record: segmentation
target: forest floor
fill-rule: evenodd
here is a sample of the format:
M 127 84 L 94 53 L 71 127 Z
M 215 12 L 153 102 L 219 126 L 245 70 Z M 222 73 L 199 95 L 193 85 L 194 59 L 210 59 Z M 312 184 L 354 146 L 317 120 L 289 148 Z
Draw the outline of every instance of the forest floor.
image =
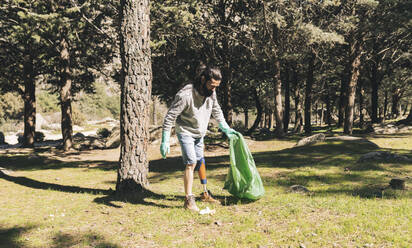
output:
M 120 200 L 111 196 L 116 184 L 119 149 L 61 153 L 54 148 L 0 150 L 0 210 L 0 247 L 205 247 L 409 247 L 412 242 L 412 162 L 389 161 L 356 163 L 363 154 L 373 151 L 387 151 L 412 158 L 412 133 L 387 135 L 362 135 L 369 142 L 361 142 L 354 140 L 331 140 L 304 147 L 293 147 L 300 137 L 296 136 L 280 139 L 270 139 L 248 142 L 267 193 L 262 199 L 253 202 L 237 199 L 222 189 L 229 166 L 229 151 L 226 146 L 210 145 L 205 153 L 208 172 L 208 187 L 223 204 L 219 206 L 198 202 L 200 209 L 208 207 L 217 211 L 212 215 L 200 215 L 183 209 L 183 196 L 182 165 L 179 146 L 173 146 L 167 160 L 161 159 L 157 145 L 151 145 L 149 150 L 150 168 L 149 176 L 151 195 L 139 200 Z M 397 177 L 406 179 L 407 190 L 393 190 L 388 187 L 390 179 Z M 310 193 L 294 193 L 289 190 L 291 185 L 304 185 Z M 193 191 L 198 195 L 202 190 L 196 175 Z

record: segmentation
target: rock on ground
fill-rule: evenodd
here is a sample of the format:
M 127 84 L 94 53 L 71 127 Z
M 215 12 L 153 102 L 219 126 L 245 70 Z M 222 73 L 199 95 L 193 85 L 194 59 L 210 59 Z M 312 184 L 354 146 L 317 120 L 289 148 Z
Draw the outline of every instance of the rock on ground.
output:
M 294 185 L 290 187 L 290 191 L 295 192 L 306 193 L 310 192 L 305 186 L 299 185 Z
M 395 161 L 408 162 L 412 162 L 412 159 L 411 159 L 406 156 L 396 154 L 384 151 L 376 151 L 374 152 L 370 152 L 365 154 L 360 157 L 358 161 L 359 163 L 369 161 Z
M 326 137 L 325 134 L 321 133 L 320 134 L 316 134 L 308 137 L 306 137 L 298 141 L 296 145 L 295 145 L 296 147 L 309 145 L 324 141 Z

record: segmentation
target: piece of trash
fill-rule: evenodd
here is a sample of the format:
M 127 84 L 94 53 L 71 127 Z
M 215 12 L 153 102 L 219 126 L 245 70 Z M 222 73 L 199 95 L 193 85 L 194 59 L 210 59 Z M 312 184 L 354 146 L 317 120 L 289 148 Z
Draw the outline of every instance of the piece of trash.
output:
M 203 215 L 206 214 L 213 214 L 217 211 L 213 209 L 212 210 L 208 208 L 210 207 L 206 207 L 206 208 L 199 211 L 199 214 Z

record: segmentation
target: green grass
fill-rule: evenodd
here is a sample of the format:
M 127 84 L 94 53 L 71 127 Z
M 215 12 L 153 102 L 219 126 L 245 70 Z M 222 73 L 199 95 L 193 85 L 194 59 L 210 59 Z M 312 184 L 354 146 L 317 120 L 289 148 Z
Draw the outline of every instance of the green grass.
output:
M 211 191 L 224 203 L 221 207 L 198 202 L 200 208 L 210 207 L 217 210 L 215 215 L 200 215 L 183 210 L 183 193 L 182 170 L 179 147 L 175 146 L 167 160 L 160 159 L 157 146 L 151 146 L 150 157 L 150 189 L 153 193 L 139 199 L 118 199 L 110 195 L 115 186 L 118 150 L 102 151 L 65 155 L 46 149 L 33 151 L 24 149 L 0 152 L 0 166 L 12 171 L 7 175 L 0 176 L 0 247 L 214 247 L 298 247 L 302 244 L 308 247 L 409 247 L 412 242 L 412 203 L 411 178 L 407 180 L 408 190 L 393 190 L 386 188 L 392 177 L 407 177 L 412 175 L 412 163 L 390 162 L 381 163 L 373 162 L 360 164 L 356 162 L 362 154 L 372 151 L 383 150 L 405 155 L 411 157 L 412 137 L 411 133 L 399 135 L 383 135 L 367 136 L 370 142 L 330 141 L 304 147 L 293 147 L 299 137 L 291 137 L 279 140 L 254 141 L 250 147 L 266 190 L 264 198 L 254 202 L 234 198 L 222 189 L 229 164 L 228 151 L 221 148 L 207 152 L 208 184 Z M 311 192 L 306 194 L 291 193 L 289 187 L 295 184 L 305 185 Z M 196 175 L 194 191 L 197 195 L 202 191 Z

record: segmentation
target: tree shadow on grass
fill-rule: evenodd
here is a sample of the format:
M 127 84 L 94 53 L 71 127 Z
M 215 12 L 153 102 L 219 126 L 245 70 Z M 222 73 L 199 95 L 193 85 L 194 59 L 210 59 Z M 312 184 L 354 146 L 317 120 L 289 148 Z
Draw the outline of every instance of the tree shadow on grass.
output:
M 60 233 L 56 234 L 53 238 L 53 248 L 66 248 L 73 247 L 84 244 L 89 244 L 91 248 L 92 247 L 101 248 L 118 248 L 123 247 L 119 245 L 108 241 L 101 235 L 96 232 L 91 232 L 85 233 L 81 235 L 76 234 L 76 235 L 65 233 Z
M 113 207 L 119 208 L 121 207 L 113 203 L 115 201 L 119 201 L 126 202 L 134 204 L 149 205 L 164 208 L 173 208 L 173 206 L 169 206 L 162 204 L 160 204 L 150 201 L 150 199 L 155 200 L 163 199 L 170 200 L 178 200 L 179 198 L 183 199 L 183 197 L 177 196 L 173 196 L 173 197 L 157 193 L 147 190 L 140 195 L 120 196 L 115 195 L 115 191 L 111 190 L 112 189 L 107 190 L 99 189 L 87 188 L 75 186 L 67 186 L 58 184 L 43 182 L 32 179 L 25 177 L 16 177 L 5 174 L 4 172 L 0 170 L 0 178 L 20 185 L 35 189 L 49 190 L 53 190 L 61 192 L 76 193 L 84 193 L 96 195 L 105 195 L 105 196 L 96 198 L 94 202 L 107 205 Z
M 122 208 L 114 202 L 123 202 L 127 203 L 158 207 L 163 208 L 178 208 L 175 206 L 171 206 L 159 203 L 156 203 L 150 200 L 165 200 L 172 201 L 170 200 L 176 201 L 178 200 L 183 202 L 184 196 L 174 196 L 159 194 L 147 189 L 146 189 L 137 194 L 119 195 L 114 192 L 111 194 L 101 197 L 94 198 L 94 202 L 108 206 L 118 208 Z
M 79 234 L 58 233 L 54 235 L 52 239 L 52 244 L 53 243 L 51 247 L 56 248 L 65 248 L 81 246 L 87 244 L 88 244 L 92 247 L 109 248 L 120 248 L 121 246 L 108 241 L 101 235 L 96 232 L 93 231 L 85 233 L 79 235 Z M 0 247 L 14 248 L 29 247 L 27 243 L 21 240 L 27 232 L 37 227 L 30 225 L 28 226 L 22 227 L 4 228 L 0 227 Z
M 20 237 L 30 230 L 35 228 L 35 226 L 29 226 L 25 227 L 20 227 L 6 228 L 0 227 L 0 247 L 15 248 L 25 247 L 26 245 L 24 241 L 19 240 Z
M 332 195 L 342 194 L 357 197 L 369 199 L 377 198 L 386 199 L 412 198 L 412 192 L 409 190 L 399 190 L 391 189 L 388 185 L 378 184 L 371 184 L 369 185 L 360 186 L 352 188 L 338 188 L 340 189 L 331 188 L 323 190 L 318 190 L 314 191 L 314 194 L 320 196 L 334 194 Z
M 77 193 L 100 194 L 109 194 L 113 191 L 109 190 L 97 189 L 80 187 L 76 186 L 67 186 L 58 184 L 43 182 L 32 179 L 25 177 L 16 177 L 8 175 L 0 171 L 0 178 L 20 185 L 35 189 L 52 190 L 71 193 Z
M 42 170 L 55 170 L 65 168 L 89 168 L 105 170 L 110 170 L 117 169 L 118 163 L 117 161 L 95 160 L 69 161 L 64 161 L 54 158 L 49 158 L 49 156 L 44 156 L 39 154 L 33 153 L 35 154 L 17 154 L 10 156 L 6 154 L 4 155 L 0 154 L 0 167 L 2 167 L 11 170 L 21 171 Z

